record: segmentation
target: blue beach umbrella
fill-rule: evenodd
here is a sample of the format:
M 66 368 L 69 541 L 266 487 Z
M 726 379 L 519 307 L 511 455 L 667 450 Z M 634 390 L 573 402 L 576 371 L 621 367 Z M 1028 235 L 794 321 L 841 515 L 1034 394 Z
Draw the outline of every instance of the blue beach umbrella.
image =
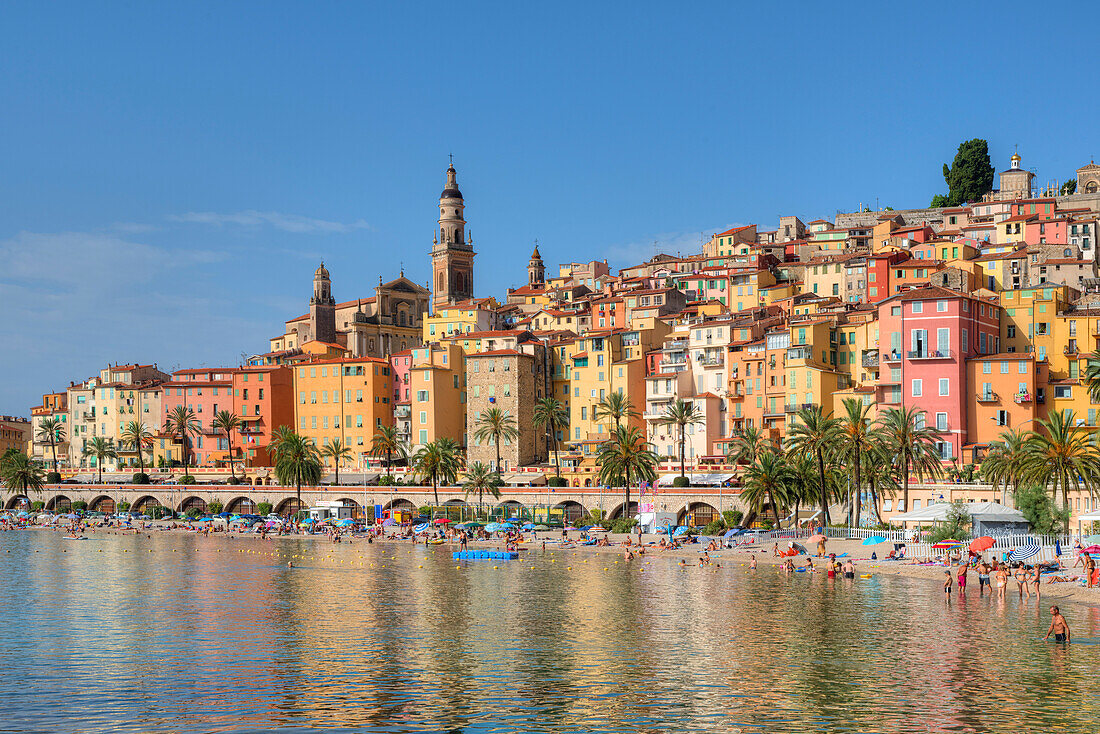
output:
M 1027 544 L 1017 547 L 1010 552 L 1009 557 L 1010 561 L 1021 561 L 1029 559 L 1036 555 L 1040 552 L 1040 545 L 1033 540 L 1029 540 Z
M 880 544 L 886 542 L 886 538 L 879 536 L 870 536 L 862 541 L 862 545 L 867 546 Z
M 526 530 L 531 530 L 535 529 L 535 524 L 530 522 L 523 524 L 521 529 Z

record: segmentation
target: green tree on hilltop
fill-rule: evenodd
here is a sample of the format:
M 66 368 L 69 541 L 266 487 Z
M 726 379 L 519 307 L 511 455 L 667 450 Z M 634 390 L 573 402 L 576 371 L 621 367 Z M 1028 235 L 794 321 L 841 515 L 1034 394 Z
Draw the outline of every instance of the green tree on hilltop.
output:
M 987 140 L 975 138 L 964 142 L 960 145 L 951 166 L 943 164 L 943 174 L 949 189 L 948 195 L 939 194 L 932 198 L 931 207 L 958 206 L 964 203 L 977 201 L 992 189 L 994 174 L 994 169 L 990 159 Z

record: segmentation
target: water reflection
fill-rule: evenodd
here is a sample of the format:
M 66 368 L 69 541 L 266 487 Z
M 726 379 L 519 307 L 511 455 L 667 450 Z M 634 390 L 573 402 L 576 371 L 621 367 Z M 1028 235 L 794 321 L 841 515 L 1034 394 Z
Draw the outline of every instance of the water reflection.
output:
M 336 728 L 378 731 L 574 732 L 753 730 L 802 732 L 1096 730 L 1100 709 L 1090 691 L 1099 647 L 1088 643 L 1100 626 L 1100 614 L 1093 608 L 1070 608 L 1069 620 L 1080 643 L 1065 649 L 1037 640 L 1045 630 L 1047 605 L 978 597 L 975 591 L 946 605 L 935 582 L 881 577 L 853 581 L 741 567 L 735 562 L 720 570 L 678 567 L 667 559 L 654 559 L 644 570 L 611 557 L 540 553 L 523 563 L 455 565 L 446 552 L 404 545 L 336 545 L 286 538 L 267 543 L 224 538 L 107 536 L 72 544 L 48 533 L 0 534 L 5 583 L 0 589 L 0 609 L 11 631 L 0 642 L 0 697 L 21 702 L 5 719 L 5 730 L 217 731 Z

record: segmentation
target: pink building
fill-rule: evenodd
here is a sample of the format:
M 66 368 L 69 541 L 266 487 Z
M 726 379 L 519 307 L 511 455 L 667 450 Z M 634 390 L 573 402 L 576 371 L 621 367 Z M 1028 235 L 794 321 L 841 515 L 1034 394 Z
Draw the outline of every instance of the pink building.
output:
M 188 438 L 187 455 L 191 465 L 210 465 L 217 459 L 228 458 L 228 442 L 223 433 L 212 428 L 213 417 L 220 410 L 234 411 L 233 386 L 233 376 L 236 370 L 229 368 L 182 369 L 174 372 L 170 381 L 163 384 L 162 411 L 160 427 L 164 428 L 168 417 L 177 406 L 185 405 L 194 412 L 200 431 Z
M 968 443 L 967 429 L 966 362 L 971 357 L 999 352 L 1000 306 L 942 287 L 927 285 L 884 300 L 878 306 L 881 365 L 878 401 L 888 407 L 917 407 L 925 411 L 926 421 L 944 433 L 939 455 L 945 460 L 962 456 L 962 447 Z
M 391 374 L 393 378 L 393 393 L 392 400 L 393 404 L 410 401 L 410 375 L 412 355 L 412 350 L 406 350 L 390 356 Z
M 1024 240 L 1028 245 L 1049 244 L 1067 244 L 1069 240 L 1067 234 L 1068 219 L 1063 217 L 1049 220 L 1030 220 L 1025 223 L 1025 233 Z

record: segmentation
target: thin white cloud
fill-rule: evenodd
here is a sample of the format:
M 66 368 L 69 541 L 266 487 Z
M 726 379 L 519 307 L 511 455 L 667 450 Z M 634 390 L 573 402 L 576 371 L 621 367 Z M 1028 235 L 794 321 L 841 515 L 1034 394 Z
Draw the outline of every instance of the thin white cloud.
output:
M 689 231 L 658 233 L 641 240 L 625 243 L 618 243 L 608 246 L 603 253 L 611 265 L 618 267 L 627 267 L 641 263 L 660 253 L 674 255 L 681 254 L 685 256 L 701 253 L 704 242 L 709 240 L 712 234 L 743 225 L 737 224 L 729 224 Z
M 219 227 L 227 227 L 258 228 L 267 226 L 287 232 L 308 234 L 313 233 L 345 233 L 370 227 L 365 221 L 360 219 L 349 223 L 339 222 L 269 211 L 247 210 L 235 213 L 193 212 L 168 216 L 169 221 L 185 223 L 202 224 Z
M 234 362 L 242 347 L 262 339 L 273 325 L 241 316 L 261 309 L 227 302 L 221 284 L 207 276 L 228 259 L 224 254 L 207 250 L 172 249 L 136 242 L 114 234 L 73 232 L 55 233 L 22 232 L 0 243 L 0 341 L 11 358 L 0 369 L 0 414 L 25 414 L 38 395 L 90 376 L 108 362 L 157 361 L 164 363 Z

